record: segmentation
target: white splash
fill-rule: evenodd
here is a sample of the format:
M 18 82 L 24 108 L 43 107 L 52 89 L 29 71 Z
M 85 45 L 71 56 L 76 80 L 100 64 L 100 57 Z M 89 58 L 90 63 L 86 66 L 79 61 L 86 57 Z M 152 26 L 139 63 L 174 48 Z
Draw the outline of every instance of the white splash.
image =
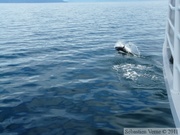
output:
M 132 42 L 125 43 L 121 41 L 118 41 L 115 45 L 114 47 L 124 47 L 125 46 L 127 51 L 132 53 L 133 54 L 137 56 L 140 56 L 140 52 L 138 48 L 135 44 L 131 43 Z

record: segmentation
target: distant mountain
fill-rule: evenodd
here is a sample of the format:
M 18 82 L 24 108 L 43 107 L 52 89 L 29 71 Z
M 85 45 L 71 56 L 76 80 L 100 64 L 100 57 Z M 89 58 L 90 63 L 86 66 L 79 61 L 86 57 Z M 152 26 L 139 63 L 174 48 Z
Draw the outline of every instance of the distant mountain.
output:
M 65 2 L 62 0 L 0 0 L 0 3 L 44 3 L 57 2 Z

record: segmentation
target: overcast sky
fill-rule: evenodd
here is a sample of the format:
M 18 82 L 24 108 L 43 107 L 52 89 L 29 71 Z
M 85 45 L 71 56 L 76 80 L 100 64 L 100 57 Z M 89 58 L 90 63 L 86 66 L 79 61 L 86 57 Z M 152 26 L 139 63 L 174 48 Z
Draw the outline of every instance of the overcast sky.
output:
M 60 2 L 64 0 L 62 0 L 0 0 L 0 2 Z M 134 0 L 65 0 L 63 1 L 74 2 L 106 2 L 104 1 L 111 2 L 126 1 L 136 1 Z

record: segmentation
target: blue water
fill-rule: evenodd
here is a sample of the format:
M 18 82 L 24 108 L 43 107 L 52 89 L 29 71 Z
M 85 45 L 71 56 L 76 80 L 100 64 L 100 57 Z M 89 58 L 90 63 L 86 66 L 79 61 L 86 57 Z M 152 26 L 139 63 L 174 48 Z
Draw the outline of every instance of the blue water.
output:
M 164 41 L 164 37 L 167 13 L 167 1 L 136 1 L 134 2 L 104 3 L 76 3 L 32 4 L 0 4 L 0 109 L 0 133 L 3 135 L 86 135 L 114 135 L 123 133 L 123 128 L 132 127 L 152 128 L 163 127 L 174 127 L 174 123 L 172 117 L 165 87 L 162 68 L 162 46 Z M 140 56 L 131 56 L 119 54 L 114 50 L 114 46 L 117 41 L 129 42 L 137 46 L 140 52 Z

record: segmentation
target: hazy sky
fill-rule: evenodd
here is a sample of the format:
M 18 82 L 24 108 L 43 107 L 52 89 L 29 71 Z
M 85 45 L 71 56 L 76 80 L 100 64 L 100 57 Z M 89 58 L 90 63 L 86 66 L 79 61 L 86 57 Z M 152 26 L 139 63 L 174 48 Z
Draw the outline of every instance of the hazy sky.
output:
M 114 1 L 123 1 L 121 0 L 67 0 L 70 2 L 74 2 L 79 1 L 83 2 L 92 1 L 94 2 L 99 1 L 97 2 L 106 1 L 111 1 L 109 2 Z
M 88 1 L 92 1 L 92 2 L 101 2 L 101 1 L 104 2 L 104 1 L 107 1 L 107 2 L 118 2 L 118 1 L 135 1 L 135 0 L 66 0 L 70 2 L 77 2 L 77 1 L 81 1 L 81 2 L 88 2 Z M 137 1 L 137 0 L 136 1 Z
M 0 2 L 9 2 L 7 3 L 14 2 L 60 2 L 64 0 L 0 0 Z
M 59 1 L 60 2 L 64 0 L 0 0 L 0 2 L 58 2 Z M 91 1 L 94 2 L 104 2 L 106 1 L 109 2 L 107 1 L 111 2 L 124 1 L 128 1 L 126 0 L 65 0 L 63 1 L 74 2 L 87 2 Z
M 29 3 L 34 3 L 39 2 L 37 3 L 41 2 L 45 3 L 43 2 L 59 2 L 63 1 L 72 2 L 113 2 L 128 1 L 153 1 L 151 0 L 0 0 L 0 3 L 4 2 L 2 3 L 7 2 L 9 3 L 13 2 L 14 3 L 18 2 L 22 3 L 20 2 L 24 3 L 28 2 L 27 3 L 31 2 Z

